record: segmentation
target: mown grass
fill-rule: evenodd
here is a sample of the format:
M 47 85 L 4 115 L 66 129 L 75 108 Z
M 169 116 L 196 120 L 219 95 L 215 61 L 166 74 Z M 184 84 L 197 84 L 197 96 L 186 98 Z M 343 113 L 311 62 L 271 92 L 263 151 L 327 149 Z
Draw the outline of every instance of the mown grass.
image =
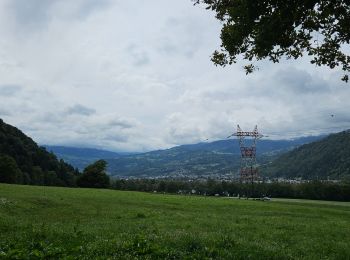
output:
M 246 259 L 350 259 L 350 205 L 328 202 L 319 203 L 282 200 L 266 202 L 222 198 L 153 194 L 107 190 L 78 189 L 11 185 L 0 184 L 0 258 L 34 259 L 38 258 L 93 259 Z

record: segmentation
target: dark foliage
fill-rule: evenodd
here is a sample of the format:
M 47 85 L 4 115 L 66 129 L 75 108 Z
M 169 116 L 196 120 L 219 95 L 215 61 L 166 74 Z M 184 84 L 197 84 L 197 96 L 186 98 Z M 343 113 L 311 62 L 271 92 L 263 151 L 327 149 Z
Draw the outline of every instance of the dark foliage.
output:
M 54 154 L 46 151 L 44 147 L 39 147 L 33 140 L 14 127 L 5 123 L 0 118 L 0 155 L 1 153 L 0 162 L 2 168 L 0 168 L 1 176 L 7 176 L 3 182 L 8 182 L 22 184 L 45 185 L 68 186 L 75 186 L 75 180 L 79 172 L 62 160 L 58 160 Z
M 350 183 L 341 183 L 321 182 L 315 181 L 297 184 L 277 183 L 242 184 L 237 182 L 217 181 L 210 179 L 206 181 L 197 181 L 175 180 L 165 179 L 161 180 L 151 179 L 131 179 L 129 180 L 121 179 L 116 181 L 112 184 L 112 188 L 120 190 L 151 192 L 159 192 L 185 194 L 213 196 L 243 196 L 256 197 L 269 196 L 275 198 L 284 198 L 307 199 L 342 201 L 350 201 Z
M 269 0 L 265 1 L 243 0 L 192 0 L 197 4 L 202 3 L 209 9 L 216 13 L 216 18 L 224 24 L 221 31 L 222 50 L 214 52 L 212 59 L 215 64 L 223 66 L 234 63 L 239 55 L 243 55 L 243 58 L 249 61 L 267 59 L 273 62 L 278 62 L 284 55 L 289 59 L 297 59 L 306 54 L 311 57 L 311 63 L 320 66 L 324 65 L 332 69 L 339 66 L 345 73 L 342 79 L 347 82 L 350 69 L 350 58 L 342 48 L 343 44 L 349 44 L 350 38 L 350 4 L 348 0 L 301 0 L 287 1 Z M 252 63 L 244 67 L 247 73 L 251 73 L 255 68 Z
M 23 181 L 23 175 L 19 168 L 18 167 L 16 161 L 11 157 L 7 155 L 0 155 L 0 182 L 5 183 L 22 183 Z
M 284 177 L 288 178 L 295 177 L 301 177 L 304 179 L 337 179 L 348 178 L 350 175 L 350 131 L 344 131 L 344 132 L 333 134 L 322 140 L 301 146 L 294 150 L 286 153 L 277 158 L 274 162 L 263 169 L 264 173 L 272 177 Z
M 92 188 L 105 188 L 109 187 L 110 183 L 109 177 L 106 173 L 107 162 L 103 160 L 99 160 L 94 163 L 88 166 L 84 169 L 83 174 L 79 177 L 77 181 L 77 185 L 81 187 Z

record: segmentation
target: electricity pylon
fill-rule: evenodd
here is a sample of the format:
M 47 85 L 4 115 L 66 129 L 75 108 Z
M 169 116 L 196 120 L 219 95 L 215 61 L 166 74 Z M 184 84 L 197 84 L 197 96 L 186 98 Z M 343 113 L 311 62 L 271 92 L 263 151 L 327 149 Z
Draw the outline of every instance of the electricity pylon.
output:
M 256 150 L 257 140 L 264 136 L 258 132 L 257 125 L 252 132 L 248 132 L 242 131 L 239 125 L 237 127 L 237 132 L 228 137 L 235 136 L 239 139 L 240 150 L 241 154 L 240 175 L 240 179 L 242 183 L 253 183 L 259 179 L 259 175 L 258 168 L 256 160 Z M 245 139 L 249 137 L 252 141 L 250 146 L 245 146 Z

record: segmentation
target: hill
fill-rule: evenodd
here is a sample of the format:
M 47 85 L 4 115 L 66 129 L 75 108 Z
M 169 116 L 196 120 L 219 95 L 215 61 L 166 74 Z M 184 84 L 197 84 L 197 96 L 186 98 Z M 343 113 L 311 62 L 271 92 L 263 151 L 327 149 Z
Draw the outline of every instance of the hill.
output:
M 111 190 L 77 189 L 12 185 L 0 184 L 0 225 L 0 258 L 7 259 L 249 259 L 348 259 L 350 255 L 350 203 L 294 200 L 274 200 L 267 202 L 210 197 L 169 195 L 134 192 L 124 192 Z
M 264 173 L 272 177 L 284 177 L 289 178 L 296 177 L 300 177 L 304 179 L 339 179 L 350 176 L 350 130 L 339 133 L 330 135 L 324 139 L 308 144 L 303 145 L 291 151 L 281 155 L 264 169 L 263 170 Z
M 45 145 L 45 148 L 49 151 L 54 153 L 58 158 L 62 159 L 80 170 L 82 170 L 87 166 L 92 163 L 100 159 L 111 159 L 120 157 L 126 154 L 124 153 L 117 153 L 109 151 L 99 149 L 87 148 L 69 147 L 65 146 L 55 146 Z
M 184 177 L 225 178 L 230 178 L 237 173 L 240 162 L 240 150 L 237 140 L 221 140 L 216 142 L 183 145 L 168 149 L 133 155 L 125 156 L 107 160 L 109 166 L 108 170 L 111 175 L 118 177 L 136 177 L 140 178 L 157 177 L 175 177 L 179 178 Z M 292 140 L 260 140 L 257 149 L 259 163 L 264 164 L 268 163 L 280 153 L 288 151 L 301 145 L 322 138 L 319 136 L 314 137 L 305 137 Z
M 302 137 L 289 140 L 272 140 L 264 139 L 258 141 L 258 148 L 257 152 L 261 154 L 266 153 L 282 152 L 288 150 L 292 149 L 303 144 L 309 143 L 320 139 L 324 136 L 309 136 L 307 137 Z M 172 148 L 172 150 L 191 151 L 207 151 L 221 153 L 240 154 L 240 149 L 238 144 L 238 140 L 234 140 L 220 140 L 208 143 L 204 142 L 196 144 L 191 144 L 183 145 Z
M 56 156 L 52 153 L 47 152 L 45 148 L 38 146 L 31 138 L 27 136 L 18 129 L 5 123 L 0 118 L 0 182 L 32 184 L 39 185 L 49 185 L 74 186 L 75 178 L 78 173 L 73 167 L 62 160 L 58 160 Z

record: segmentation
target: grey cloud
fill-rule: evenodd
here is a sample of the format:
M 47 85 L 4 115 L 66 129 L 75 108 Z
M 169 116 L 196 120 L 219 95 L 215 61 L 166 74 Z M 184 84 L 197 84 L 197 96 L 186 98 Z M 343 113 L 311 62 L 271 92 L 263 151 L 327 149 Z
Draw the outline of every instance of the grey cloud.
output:
M 163 55 L 173 55 L 171 56 L 181 55 L 189 59 L 193 58 L 194 56 L 197 51 L 197 46 L 190 40 L 185 41 L 187 42 L 176 42 L 174 39 L 168 38 L 164 40 L 163 40 L 160 45 L 159 44 L 158 51 Z
M 172 43 L 170 39 L 167 39 L 159 48 L 159 49 L 162 53 L 174 55 L 174 54 L 178 54 L 179 52 L 179 51 L 178 47 L 174 44 Z
M 116 119 L 111 121 L 107 124 L 110 126 L 114 126 L 124 129 L 129 129 L 134 127 L 134 124 L 131 123 L 126 121 L 127 120 L 122 120 Z
M 0 116 L 9 116 L 13 114 L 8 110 L 3 108 L 2 108 L 0 108 Z
M 350 120 L 350 116 L 348 111 L 332 111 L 328 116 L 328 121 L 332 124 L 330 125 L 335 125 L 344 124 L 348 126 L 350 129 L 350 124 L 349 126 Z
M 171 126 L 168 130 L 167 135 L 166 137 L 168 142 L 174 144 L 172 145 L 177 145 L 195 143 L 199 142 L 205 138 L 201 138 L 203 135 L 202 131 L 196 126 L 190 126 L 184 125 L 186 126 Z
M 47 124 L 59 124 L 63 122 L 64 117 L 62 117 L 60 113 L 51 112 L 47 112 L 40 115 L 38 115 L 38 120 L 39 120 L 46 123 Z
M 18 23 L 27 28 L 42 28 L 50 20 L 49 11 L 50 7 L 58 0 L 33 0 L 29 1 L 15 0 L 11 0 L 9 6 L 13 13 Z
M 318 92 L 323 91 L 329 91 L 330 87 L 327 82 L 313 75 L 306 71 L 300 70 L 293 67 L 288 67 L 290 68 L 280 70 L 275 74 L 275 78 L 280 85 L 279 87 L 287 88 L 292 91 L 297 93 L 301 92 L 306 93 Z
M 141 66 L 146 65 L 150 63 L 150 59 L 148 54 L 147 52 L 142 50 L 141 48 L 134 44 L 132 44 L 127 47 L 126 52 L 128 52 L 130 55 L 133 65 L 137 66 Z
M 18 0 L 10 0 L 8 5 L 17 22 L 21 26 L 18 28 L 24 28 L 27 30 L 36 30 L 46 28 L 52 19 L 53 13 L 60 9 L 60 5 L 63 6 L 63 10 L 59 10 L 67 13 L 74 12 L 70 14 L 70 18 L 74 19 L 75 18 L 83 19 L 96 11 L 101 10 L 106 7 L 110 4 L 110 0 L 93 0 L 71 1 L 47 0 L 32 0 L 28 1 Z M 61 14 L 59 13 L 55 13 L 56 16 Z
M 249 131 L 257 122 L 263 133 L 291 131 L 301 133 L 311 129 L 347 125 L 350 94 L 348 86 L 340 88 L 339 77 L 326 74 L 320 75 L 317 67 L 305 66 L 306 62 L 298 60 L 293 63 L 263 66 L 252 75 L 245 76 L 241 63 L 223 68 L 216 68 L 210 61 L 211 52 L 220 46 L 219 34 L 221 27 L 213 14 L 192 6 L 189 0 L 166 1 L 162 0 L 143 1 L 137 0 L 114 1 L 84 0 L 2 0 L 0 6 L 0 29 L 2 33 L 0 55 L 3 64 L 0 70 L 0 115 L 21 129 L 28 129 L 30 136 L 40 143 L 80 145 L 131 151 L 141 151 L 164 148 L 177 144 L 224 138 L 229 135 L 237 123 Z M 326 117 L 318 116 L 320 109 L 327 110 Z M 334 113 L 336 117 L 330 118 L 329 113 Z M 15 82 L 18 86 L 7 84 Z
M 22 88 L 22 86 L 16 85 L 0 85 L 0 96 L 12 96 L 19 92 Z
M 89 108 L 79 104 L 77 104 L 71 107 L 66 110 L 66 114 L 73 115 L 78 115 L 89 116 L 96 113 L 96 110 L 91 108 Z
M 165 24 L 168 28 L 169 25 L 169 27 L 173 27 L 181 25 L 181 20 L 175 17 L 170 17 L 170 18 L 166 20 Z
M 145 53 L 139 53 L 135 55 L 134 56 L 134 65 L 137 66 L 141 66 L 149 64 L 150 62 L 149 56 Z
M 121 143 L 126 143 L 129 139 L 127 135 L 121 135 L 117 133 L 113 134 L 111 134 L 105 135 L 102 139 L 107 141 L 111 141 Z
M 164 22 L 163 27 L 164 32 L 173 32 L 169 34 L 164 33 L 165 36 L 160 39 L 158 44 L 157 44 L 159 52 L 166 55 L 182 55 L 188 59 L 192 59 L 199 50 L 203 43 L 208 40 L 204 37 L 208 31 L 206 27 L 197 19 L 189 15 L 186 19 L 182 19 L 178 17 L 170 17 Z M 209 57 L 210 52 L 206 53 Z
M 111 1 L 109 0 L 84 0 L 81 5 L 78 11 L 80 17 L 83 18 L 88 16 L 94 12 L 100 10 L 102 10 L 107 7 L 111 4 Z

